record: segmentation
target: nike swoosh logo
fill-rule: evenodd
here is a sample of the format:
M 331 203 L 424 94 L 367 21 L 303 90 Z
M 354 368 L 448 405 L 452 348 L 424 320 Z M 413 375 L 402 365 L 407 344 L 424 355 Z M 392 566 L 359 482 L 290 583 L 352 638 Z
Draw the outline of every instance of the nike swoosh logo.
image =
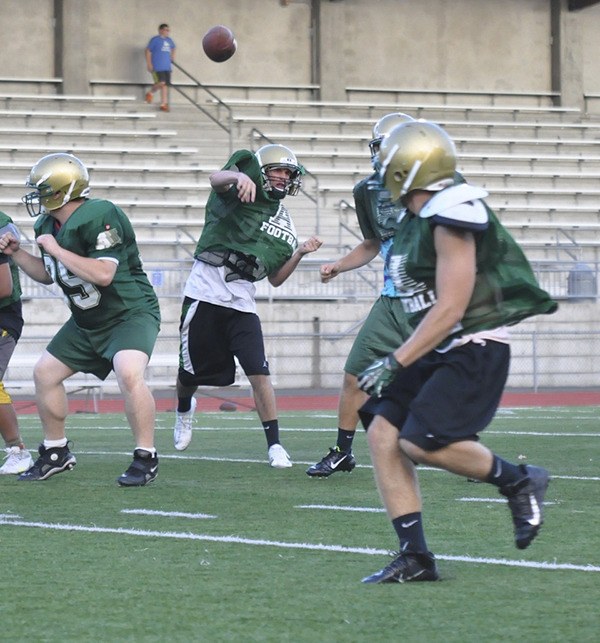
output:
M 343 455 L 345 456 L 333 464 L 332 462 L 330 466 L 332 469 L 336 469 L 347 457 L 347 455 Z
M 418 519 L 415 519 L 415 520 L 405 523 L 401 523 L 402 528 L 408 528 L 418 523 Z
M 532 514 L 532 518 L 528 519 L 528 523 L 533 526 L 539 526 L 541 523 L 541 514 L 539 506 L 535 497 L 532 493 L 529 495 L 533 516 Z

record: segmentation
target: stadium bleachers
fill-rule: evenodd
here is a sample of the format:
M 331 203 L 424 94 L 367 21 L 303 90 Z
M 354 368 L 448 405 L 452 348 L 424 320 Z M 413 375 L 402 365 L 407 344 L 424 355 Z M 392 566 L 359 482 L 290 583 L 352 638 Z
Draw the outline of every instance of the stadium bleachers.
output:
M 315 261 L 306 261 L 287 283 L 276 291 L 261 282 L 257 297 L 273 306 L 280 299 L 287 302 L 286 316 L 290 316 L 292 303 L 360 300 L 367 306 L 380 288 L 379 264 L 346 277 L 325 290 L 318 280 L 318 265 L 352 248 L 360 237 L 355 215 L 340 204 L 352 202 L 352 185 L 371 172 L 368 148 L 373 122 L 387 111 L 404 111 L 429 118 L 435 116 L 456 140 L 460 168 L 469 179 L 491 191 L 488 200 L 533 261 L 584 260 L 592 262 L 600 260 L 600 120 L 586 117 L 577 110 L 552 107 L 550 96 L 533 95 L 516 102 L 504 97 L 486 96 L 486 104 L 479 107 L 473 97 L 446 96 L 447 105 L 431 105 L 431 95 L 418 111 L 409 101 L 351 100 L 346 104 L 319 104 L 300 92 L 278 93 L 283 99 L 269 98 L 266 90 L 264 99 L 232 98 L 235 148 L 255 149 L 269 140 L 289 145 L 307 168 L 303 194 L 289 203 L 301 238 L 317 232 L 326 242 Z M 0 129 L 0 208 L 13 216 L 28 238 L 32 238 L 32 222 L 20 201 L 27 173 L 39 156 L 54 151 L 70 151 L 82 157 L 89 169 L 94 197 L 109 198 L 125 209 L 134 224 L 145 264 L 162 301 L 164 342 L 159 342 L 151 376 L 164 384 L 174 377 L 173 356 L 181 293 L 203 221 L 203 209 L 209 193 L 208 175 L 222 164 L 229 152 L 228 136 L 204 119 L 191 106 L 177 104 L 169 114 L 158 114 L 155 108 L 127 97 L 122 101 L 62 96 L 58 101 L 39 92 L 28 102 L 22 91 L 12 98 L 0 91 L 0 114 L 8 115 Z M 36 298 L 58 297 L 25 281 L 27 307 L 35 306 Z M 556 286 L 557 296 L 568 295 L 566 280 L 570 270 L 563 268 Z M 52 326 L 38 327 L 34 319 L 29 332 L 47 338 Z M 278 327 L 277 314 L 265 320 L 266 331 Z M 338 342 L 337 350 L 344 354 L 347 342 Z M 27 379 L 23 372 L 15 373 L 17 381 Z M 26 370 L 32 366 L 26 359 L 20 365 Z M 64 311 L 57 315 L 57 324 L 64 318 Z

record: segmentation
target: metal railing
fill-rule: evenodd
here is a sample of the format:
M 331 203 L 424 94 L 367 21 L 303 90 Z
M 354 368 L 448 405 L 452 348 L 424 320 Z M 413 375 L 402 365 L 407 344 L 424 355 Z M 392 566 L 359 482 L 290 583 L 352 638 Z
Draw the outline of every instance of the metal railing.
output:
M 227 104 L 209 88 L 194 77 L 180 65 L 174 61 L 172 61 L 173 66 L 190 79 L 194 84 L 193 89 L 202 91 L 210 96 L 216 109 L 217 115 L 216 116 L 208 109 L 191 96 L 183 89 L 181 85 L 173 84 L 172 87 L 174 89 L 199 110 L 207 116 L 228 134 L 229 146 L 229 153 L 233 153 L 233 123 L 232 108 Z M 226 123 L 223 123 L 221 110 L 224 110 L 226 115 Z
M 273 288 L 266 279 L 256 282 L 256 297 L 270 301 L 281 300 L 375 300 L 379 295 L 382 285 L 382 262 L 378 259 L 359 269 L 343 273 L 326 284 L 320 283 L 319 268 L 324 259 L 306 257 L 281 287 Z M 574 301 L 597 301 L 600 276 L 600 263 L 532 262 L 533 271 L 540 285 L 555 299 Z M 192 255 L 184 259 L 144 262 L 144 268 L 159 297 L 169 299 L 180 298 L 183 288 L 191 267 Z M 58 287 L 39 284 L 21 272 L 22 291 L 24 299 L 42 299 L 62 297 Z

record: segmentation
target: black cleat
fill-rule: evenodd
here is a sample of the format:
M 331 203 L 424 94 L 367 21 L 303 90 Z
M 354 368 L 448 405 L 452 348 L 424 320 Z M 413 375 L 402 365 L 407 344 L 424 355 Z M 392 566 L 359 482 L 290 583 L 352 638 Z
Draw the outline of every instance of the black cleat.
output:
M 135 449 L 133 461 L 126 471 L 117 479 L 118 485 L 127 487 L 138 486 L 143 486 L 151 482 L 157 477 L 158 471 L 158 458 L 155 454 L 154 458 L 151 453 L 143 449 Z
M 58 473 L 68 470 L 72 470 L 76 463 L 76 458 L 69 450 L 69 443 L 63 447 L 59 447 L 47 448 L 41 443 L 38 448 L 39 457 L 29 469 L 18 476 L 18 480 L 29 481 L 36 481 L 45 480 Z
M 306 471 L 307 475 L 314 477 L 327 477 L 338 471 L 343 471 L 350 472 L 356 467 L 356 460 L 351 452 L 343 452 L 337 446 L 334 448 L 330 448 L 329 453 L 319 462 L 309 467 Z
M 514 525 L 515 541 L 517 548 L 524 549 L 528 547 L 531 542 L 536 536 L 543 522 L 543 502 L 550 479 L 548 471 L 540 467 L 529 465 L 520 465 L 525 477 L 512 485 L 508 485 L 500 489 L 500 493 L 507 497 Z
M 377 572 L 369 576 L 362 579 L 362 583 L 377 583 L 429 581 L 435 581 L 439 579 L 435 558 L 431 552 L 421 553 L 408 552 L 406 551 L 399 554 L 389 565 Z

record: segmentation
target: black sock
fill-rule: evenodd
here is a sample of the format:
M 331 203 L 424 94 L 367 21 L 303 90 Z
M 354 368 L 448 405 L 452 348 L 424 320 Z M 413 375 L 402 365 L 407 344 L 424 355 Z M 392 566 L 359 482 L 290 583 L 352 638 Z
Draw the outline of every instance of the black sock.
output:
M 485 481 L 501 488 L 513 484 L 518 481 L 523 479 L 526 475 L 520 466 L 506 461 L 494 454 L 492 468 Z
M 421 512 L 415 512 L 400 516 L 392 520 L 392 524 L 398 536 L 400 543 L 400 552 L 407 551 L 418 553 L 421 552 L 428 552 L 423 529 Z
M 279 428 L 278 419 L 267 421 L 262 423 L 265 432 L 265 436 L 267 441 L 268 447 L 270 447 L 274 444 L 279 443 Z
M 351 431 L 345 430 L 338 428 L 338 433 L 336 446 L 340 449 L 339 450 L 345 453 L 350 453 L 352 448 L 353 438 L 354 440 L 355 431 Z
M 177 413 L 185 413 L 190 411 L 191 407 L 192 396 L 187 397 L 178 397 Z

